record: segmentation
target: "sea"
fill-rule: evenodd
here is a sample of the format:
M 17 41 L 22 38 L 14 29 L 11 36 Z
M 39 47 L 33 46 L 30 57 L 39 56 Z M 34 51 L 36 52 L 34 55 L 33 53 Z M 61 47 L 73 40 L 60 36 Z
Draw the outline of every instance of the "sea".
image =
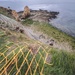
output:
M 63 3 L 65 4 L 46 4 L 36 5 L 30 6 L 31 8 L 35 10 L 35 9 L 41 9 L 51 11 L 55 11 L 59 12 L 59 14 L 56 19 L 52 19 L 50 22 L 50 24 L 51 24 L 55 27 L 63 31 L 64 32 L 65 32 L 70 35 L 75 37 L 75 4 L 71 3 L 73 4 L 67 4 Z M 38 8 L 36 8 L 36 7 L 37 7 Z
M 13 2 L 15 3 L 11 2 L 12 3 L 6 2 L 0 2 L 0 6 L 8 7 L 8 6 L 12 9 L 18 11 L 22 11 L 24 8 L 24 6 L 28 5 L 30 9 L 37 10 L 41 9 L 51 11 L 55 11 L 59 12 L 59 14 L 56 19 L 52 19 L 50 22 L 50 24 L 51 24 L 55 27 L 70 35 L 74 37 L 75 37 L 75 2 L 71 2 L 67 3 L 69 2 L 65 3 L 67 2 L 61 3 L 63 2 L 58 3 L 54 2 L 56 3 L 47 3 L 49 2 L 43 3 L 38 3 L 34 4 L 36 3 L 30 4 L 24 4 L 23 2 L 23 5 L 19 3 L 15 4 L 17 3 Z

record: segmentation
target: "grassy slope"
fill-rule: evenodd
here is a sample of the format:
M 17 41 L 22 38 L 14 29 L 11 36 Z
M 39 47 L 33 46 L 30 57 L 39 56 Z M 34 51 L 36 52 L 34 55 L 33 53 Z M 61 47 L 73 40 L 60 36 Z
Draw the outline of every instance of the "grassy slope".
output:
M 50 73 L 50 74 L 55 75 L 74 75 L 75 73 L 74 68 L 75 70 L 75 57 L 74 53 L 69 53 L 65 51 L 61 51 L 51 50 L 50 54 L 51 53 L 52 54 L 52 58 L 51 62 L 53 65 L 48 68 L 48 66 L 45 66 L 45 70 L 47 70 L 43 72 L 46 72 L 46 74 L 47 75 L 47 73 Z M 48 71 L 48 69 L 49 69 L 49 70 Z
M 44 64 L 44 60 L 40 59 L 41 61 L 40 60 L 39 65 L 35 74 L 35 75 L 39 75 L 39 73 L 42 68 L 42 66 L 44 66 L 43 73 L 45 75 L 75 75 L 75 70 L 74 72 L 75 68 L 75 57 L 74 53 L 72 53 L 61 51 L 57 51 L 57 50 L 53 48 L 49 49 L 49 47 L 46 51 L 48 50 L 49 55 L 50 55 L 52 56 L 50 64 L 53 64 L 49 66 L 48 64 Z M 20 45 L 21 42 L 24 43 L 24 41 L 28 43 L 28 44 L 33 43 L 34 43 L 36 42 L 30 39 L 28 39 L 28 37 L 22 34 L 15 32 L 17 33 L 7 30 L 9 31 L 5 31 L 0 29 L 0 53 L 3 53 L 5 51 L 7 52 L 4 54 L 6 57 L 9 52 L 9 51 L 10 50 L 6 51 L 7 50 L 7 46 L 6 48 L 5 45 L 10 46 L 18 44 L 19 48 L 18 47 L 15 51 L 15 54 L 19 51 L 22 45 L 21 43 Z M 51 35 L 49 36 L 53 36 L 54 39 L 55 37 L 58 41 L 62 42 L 63 41 L 69 41 L 70 43 L 73 47 L 74 49 L 75 47 L 75 38 L 73 38 L 69 36 L 64 33 L 63 33 L 55 28 L 51 26 L 48 26 L 50 25 L 44 23 L 34 22 L 34 26 L 35 24 L 41 32 L 42 31 L 46 34 Z M 22 53 L 21 53 L 17 56 L 19 57 L 18 66 L 19 68 L 22 63 L 24 59 L 22 55 Z M 27 63 L 24 63 L 24 64 L 21 70 L 21 74 L 24 75 L 24 73 L 27 69 L 28 68 Z M 35 60 L 31 67 L 32 69 L 32 74 L 34 71 L 35 65 L 36 67 Z M 29 64 L 32 59 L 30 58 L 34 57 L 30 54 L 29 53 L 28 59 L 27 57 Z M 13 72 L 17 71 L 16 68 L 15 64 L 14 63 L 14 67 L 10 74 L 11 75 L 13 74 Z M 36 58 L 37 63 L 40 57 L 40 54 L 38 53 L 36 57 Z M 8 61 L 10 58 L 10 57 L 14 57 L 14 55 L 12 52 L 8 57 Z M 31 22 L 28 21 L 30 20 L 28 20 L 26 25 L 33 24 L 32 20 Z M 28 53 L 27 50 L 27 49 L 22 50 L 24 51 L 24 55 L 26 55 Z M 6 63 L 3 61 L 3 62 L 0 66 L 0 68 Z M 4 59 L 4 57 L 0 55 L 0 62 L 3 58 Z M 42 49 L 41 52 L 42 55 L 45 54 L 45 52 L 44 54 Z M 12 51 L 11 49 L 10 53 Z M 8 42 L 9 40 L 9 44 Z M 30 71 L 29 74 L 30 75 Z
M 63 32 L 55 28 L 49 24 L 45 23 L 34 23 L 34 25 L 37 25 L 38 31 L 41 31 L 50 36 L 51 36 L 60 42 L 67 42 L 71 45 L 73 50 L 75 50 L 75 38 L 70 36 Z
M 51 54 L 52 56 L 50 64 L 53 64 L 51 65 L 45 64 L 44 63 L 44 61 L 41 57 L 40 61 L 41 60 L 39 63 L 39 65 L 35 74 L 36 75 L 38 75 L 42 68 L 43 64 L 44 64 L 44 66 L 43 73 L 45 75 L 51 75 L 49 74 L 54 75 L 75 75 L 75 70 L 74 72 L 75 68 L 75 57 L 74 53 L 70 53 L 65 51 L 66 52 L 62 51 L 56 51 L 58 50 L 51 48 L 52 49 L 47 48 L 49 49 L 47 50 L 50 56 Z M 3 32 L 5 31 L 0 30 L 0 52 L 3 53 L 6 49 L 7 51 L 7 47 L 3 47 L 5 46 L 5 44 L 10 47 L 13 45 L 16 45 L 12 43 L 11 42 L 17 43 L 15 42 L 10 40 L 9 34 L 8 37 L 6 33 Z M 18 64 L 18 66 L 19 68 L 22 63 L 24 59 L 22 53 L 21 53 L 19 54 L 18 55 L 18 60 L 19 58 Z M 26 66 L 21 68 L 23 69 L 20 70 L 22 75 L 24 75 L 24 74 L 28 67 L 27 63 L 26 63 L 22 66 Z M 31 69 L 32 67 L 32 73 L 34 73 L 34 70 L 36 66 L 35 59 L 33 64 L 32 62 L 32 64 Z M 29 56 L 27 58 L 28 62 L 30 63 L 33 57 L 30 53 Z M 22 44 L 20 45 L 19 46 L 19 47 L 15 49 L 15 54 L 17 54 L 18 53 L 20 49 Z M 16 71 L 16 67 L 14 63 L 14 68 L 13 69 L 10 73 L 10 75 L 11 75 Z M 38 53 L 36 56 L 36 60 L 38 63 L 40 56 L 40 54 Z M 14 56 L 12 52 L 7 58 L 9 59 L 7 60 L 10 60 L 12 56 L 13 58 Z M 44 58 L 45 51 L 44 53 L 42 49 L 39 51 L 42 55 Z M 29 52 L 25 49 L 23 50 L 26 57 L 26 54 Z M 2 55 L 1 57 L 0 55 L 0 62 L 3 58 Z M 12 31 L 11 37 L 14 33 Z M 18 45 L 20 41 L 18 38 Z M 8 51 L 3 55 L 5 55 L 8 56 L 6 55 Z M 10 43 L 8 44 L 7 45 L 8 41 L 7 43 L 8 40 Z M 27 75 L 30 75 L 30 71 L 29 74 Z M 22 38 L 21 40 L 23 40 Z M 1 64 L 0 66 L 1 68 Z M 6 62 L 2 61 L 5 62 L 3 64 Z
M 52 37 L 61 43 L 62 42 L 67 42 L 71 45 L 73 50 L 75 50 L 75 37 L 73 37 L 59 30 L 51 25 L 47 23 L 45 23 L 33 22 L 32 20 L 28 19 L 24 21 L 23 24 L 27 25 L 30 26 L 28 25 L 33 25 L 37 30 L 42 32 L 46 34 L 51 37 Z
M 49 74 L 54 75 L 74 75 L 75 73 L 74 68 L 75 70 L 75 55 L 72 51 L 71 53 L 64 51 L 58 51 L 55 49 L 51 49 L 49 53 L 49 54 L 53 56 L 52 57 L 51 61 L 52 59 L 51 63 L 54 64 L 52 66 L 44 65 L 45 66 L 44 73 L 46 75 L 51 75 Z M 75 38 L 70 36 L 65 33 L 64 33 L 61 31 L 55 28 L 49 24 L 45 23 L 34 22 L 31 20 L 24 20 L 26 21 L 22 23 L 25 24 L 29 26 L 30 25 L 32 25 L 37 28 L 38 31 L 41 31 L 46 34 L 53 37 L 54 38 L 60 42 L 65 42 L 63 41 L 68 42 L 72 47 L 74 51 L 75 49 Z

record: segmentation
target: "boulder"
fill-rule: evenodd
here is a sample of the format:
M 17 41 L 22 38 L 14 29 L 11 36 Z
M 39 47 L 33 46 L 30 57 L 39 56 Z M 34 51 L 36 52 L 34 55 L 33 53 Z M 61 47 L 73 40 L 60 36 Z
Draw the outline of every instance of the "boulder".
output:
M 20 29 L 20 33 L 24 33 L 24 30 L 22 29 Z
M 22 15 L 22 18 L 25 18 L 29 16 L 30 14 L 30 10 L 28 6 L 25 6 L 24 11 Z
M 48 45 L 53 46 L 54 42 L 53 38 L 52 40 L 51 38 L 50 43 L 50 44 Z
M 30 49 L 33 54 L 37 54 L 39 46 L 39 45 L 34 44 L 30 44 L 28 47 L 29 51 Z
M 14 18 L 18 21 L 19 21 L 19 17 L 18 13 L 14 10 L 12 10 L 12 14 Z

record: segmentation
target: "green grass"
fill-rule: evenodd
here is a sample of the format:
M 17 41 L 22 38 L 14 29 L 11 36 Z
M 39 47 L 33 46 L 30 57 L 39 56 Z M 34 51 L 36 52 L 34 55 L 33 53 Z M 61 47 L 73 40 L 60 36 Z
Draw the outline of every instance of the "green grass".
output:
M 49 65 L 45 63 L 44 62 L 46 55 L 46 54 L 42 48 L 40 48 L 40 50 L 37 54 L 34 60 L 33 61 L 32 65 L 31 66 L 31 70 L 33 74 L 36 67 L 37 63 L 36 65 L 36 62 L 39 64 L 34 75 L 40 75 L 39 73 L 41 70 L 43 66 L 43 75 L 75 75 L 75 54 L 71 52 L 61 51 L 54 49 L 54 48 L 46 50 L 47 52 L 48 50 L 48 54 L 51 55 L 51 59 L 50 64 L 51 64 L 53 65 Z M 9 63 L 12 59 L 13 57 L 14 59 L 14 55 L 16 55 L 19 51 L 21 49 L 25 46 L 25 44 L 21 44 L 19 45 L 20 42 L 24 42 L 22 43 L 27 42 L 28 44 L 33 43 L 35 43 L 36 41 L 33 42 L 30 38 L 30 41 L 26 36 L 26 35 L 24 36 L 23 34 L 12 32 L 11 34 L 7 34 L 2 30 L 0 28 L 0 53 L 4 53 L 2 52 L 7 51 L 3 54 L 6 56 L 7 56 L 7 60 L 10 61 L 5 65 L 9 64 Z M 51 36 L 56 39 L 60 42 L 67 41 L 71 44 L 74 49 L 75 49 L 75 38 L 72 37 L 58 30 L 50 25 L 46 23 L 32 22 L 33 21 L 29 22 L 29 20 L 28 20 L 23 24 L 27 23 L 28 25 L 33 24 L 33 26 L 37 27 L 37 30 L 41 31 L 50 36 Z M 28 64 L 30 64 L 32 60 L 33 56 L 34 57 L 30 52 L 27 58 L 28 63 L 25 61 L 20 71 L 19 75 L 24 75 L 28 68 Z M 23 55 L 21 52 L 17 55 L 18 59 L 18 60 L 17 64 L 18 64 L 18 68 L 20 67 L 28 52 L 28 48 L 25 48 L 22 50 L 24 54 L 24 58 Z M 13 53 L 9 53 L 13 50 L 9 51 L 11 50 L 6 50 L 9 48 L 5 46 L 13 47 L 11 46 L 16 44 L 16 41 L 12 41 L 14 42 L 13 44 L 10 37 L 12 36 L 16 36 L 15 37 L 18 41 L 18 46 L 15 46 L 16 49 L 14 50 L 15 54 L 12 52 Z M 13 75 L 13 73 L 16 73 L 17 69 L 16 70 L 16 66 L 15 64 L 11 64 L 13 65 L 10 65 L 10 69 L 13 68 L 9 75 Z M 0 69 L 6 62 L 6 60 L 4 60 L 0 65 Z M 0 61 L 4 59 L 5 57 L 2 55 L 0 55 Z M 30 71 L 29 69 L 28 75 L 30 75 Z M 44 58 L 44 60 L 41 56 L 42 55 Z M 11 70 L 8 70 L 8 74 L 9 72 Z M 6 55 L 9 54 L 9 56 Z M 9 40 L 9 44 L 8 42 Z M 40 56 L 40 52 L 41 54 Z
M 27 18 L 25 22 L 24 20 L 22 24 L 24 25 L 31 26 L 31 24 L 34 28 L 35 26 L 35 30 L 42 32 L 45 34 L 46 34 L 50 37 L 54 38 L 56 40 L 61 43 L 63 42 L 67 42 L 71 47 L 72 45 L 72 50 L 75 50 L 75 37 L 73 37 L 65 33 L 60 30 L 59 30 L 51 25 L 52 24 L 44 23 L 45 22 L 41 23 L 43 22 L 33 21 L 28 19 Z
M 7 41 L 5 41 L 7 37 L 6 38 L 6 34 L 2 31 L 1 33 L 0 31 L 0 48 L 5 42 Z
M 51 68 L 46 67 L 48 66 L 45 67 L 46 71 L 44 72 L 48 72 L 49 74 L 49 72 L 53 75 L 75 75 L 75 54 L 74 53 L 70 53 L 65 51 L 60 51 L 52 50 L 51 53 L 52 57 L 51 62 L 53 65 L 49 67 Z M 48 68 L 49 70 L 50 71 L 47 70 Z M 45 74 L 47 75 L 47 73 Z M 47 68 L 47 69 L 46 70 L 46 68 Z
M 35 26 L 38 32 L 39 31 L 44 32 L 42 33 L 49 35 L 47 36 L 52 37 L 61 43 L 62 42 L 67 42 L 71 45 L 73 50 L 75 50 L 75 37 L 73 37 L 59 30 L 51 25 L 47 23 L 34 22 L 33 24 L 34 28 Z
M 45 61 L 41 58 L 40 57 L 40 54 L 38 53 L 33 61 L 31 65 L 31 70 L 32 74 L 36 75 L 38 75 L 39 74 L 40 75 L 40 71 L 41 72 L 44 62 Z M 29 54 L 27 58 L 27 61 L 25 61 L 20 71 L 20 74 L 23 75 L 25 74 L 29 66 L 29 65 L 31 62 L 34 56 L 30 53 Z M 18 56 L 18 60 L 17 65 L 18 63 L 18 67 L 19 69 L 21 65 L 24 60 L 24 59 L 26 56 L 28 52 L 28 50 L 25 50 L 24 54 L 24 58 L 21 52 Z M 16 67 L 11 71 L 10 75 L 12 75 L 15 71 L 16 73 Z M 34 73 L 34 71 L 37 65 L 36 62 L 38 63 L 38 66 L 36 71 L 35 74 Z M 27 75 L 31 75 L 30 70 L 29 70 Z M 39 57 L 40 59 L 40 63 L 39 61 Z M 28 64 L 27 62 L 28 60 Z M 15 67 L 15 64 L 14 65 Z
M 43 66 L 43 75 L 75 75 L 75 54 L 71 52 L 61 51 L 59 51 L 53 48 L 45 50 L 48 51 L 48 54 L 51 55 L 51 59 L 50 64 L 51 64 L 53 65 L 49 65 L 45 63 L 44 62 L 46 55 L 46 54 L 42 48 L 40 48 L 40 50 L 37 54 L 35 58 L 32 63 L 31 68 L 32 74 L 33 74 L 37 64 L 35 63 L 37 62 L 39 64 L 34 75 L 40 75 L 39 71 L 40 72 Z M 12 43 L 11 44 L 11 40 L 8 44 L 7 42 L 9 37 L 6 38 L 6 34 L 2 31 L 0 29 L 0 52 L 3 53 L 6 49 L 7 51 L 3 54 L 6 56 L 7 56 L 7 58 L 7 59 L 9 62 L 6 64 L 10 64 L 8 63 L 12 60 L 13 57 L 14 59 L 14 54 L 15 56 L 19 51 L 21 48 L 23 52 L 24 54 L 24 58 L 23 55 L 21 52 L 17 55 L 18 59 L 17 66 L 18 64 L 18 68 L 20 67 L 26 56 L 28 52 L 28 48 L 26 48 L 22 49 L 25 45 L 22 46 L 22 44 L 17 46 L 15 46 L 15 51 L 14 49 L 15 54 L 14 53 L 10 51 L 11 53 L 9 55 L 9 53 L 8 47 L 4 46 L 6 45 L 10 47 L 12 47 L 12 45 L 16 45 L 14 43 L 16 42 Z M 34 57 L 30 52 L 27 58 L 28 63 L 25 61 L 21 69 L 19 74 L 24 75 L 28 68 L 28 64 L 30 64 L 32 60 L 33 56 Z M 13 75 L 13 73 L 16 73 L 17 69 L 16 70 L 16 66 L 17 65 L 14 64 L 10 65 L 10 69 L 13 68 L 9 75 Z M 4 61 L 7 61 L 5 60 L 0 64 L 0 69 L 6 62 Z M 4 59 L 5 57 L 3 55 L 0 55 L 0 61 Z M 28 72 L 28 75 L 30 75 L 30 69 Z M 7 55 L 8 52 L 9 56 L 8 57 Z M 11 70 L 8 70 L 8 74 L 9 72 Z M 21 39 L 22 41 L 23 36 Z M 42 54 L 43 58 L 41 56 Z
M 29 25 L 33 24 L 33 21 L 31 19 L 26 19 L 21 23 L 25 25 Z

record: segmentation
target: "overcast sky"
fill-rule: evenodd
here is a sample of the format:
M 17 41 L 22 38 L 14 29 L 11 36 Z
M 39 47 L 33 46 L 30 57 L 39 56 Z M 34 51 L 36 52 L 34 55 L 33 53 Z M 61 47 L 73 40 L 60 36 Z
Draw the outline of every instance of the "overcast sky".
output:
M 1 1 L 14 1 L 18 2 L 21 1 L 19 2 L 31 3 L 29 4 L 34 3 L 53 3 L 58 2 L 56 3 L 60 2 L 58 3 L 63 2 L 75 2 L 75 0 L 0 0 Z
M 42 4 L 50 4 L 57 3 L 55 4 L 62 3 L 75 3 L 75 0 L 0 0 L 0 6 L 8 7 L 9 6 L 13 9 L 17 8 L 21 9 L 25 8 L 23 7 L 27 5 L 29 6 L 31 5 Z

